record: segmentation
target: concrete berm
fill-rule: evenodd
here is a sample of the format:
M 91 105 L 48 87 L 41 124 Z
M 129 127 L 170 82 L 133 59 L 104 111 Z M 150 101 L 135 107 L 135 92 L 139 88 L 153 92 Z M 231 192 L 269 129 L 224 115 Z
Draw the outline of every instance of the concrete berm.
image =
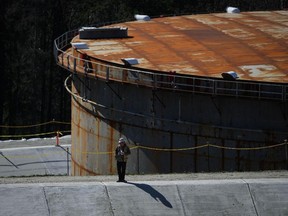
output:
M 167 176 L 165 181 L 145 181 L 147 177 L 142 176 L 143 181 L 134 181 L 134 179 L 141 178 L 141 176 L 127 176 L 132 180 L 125 183 L 119 183 L 108 181 L 94 181 L 97 177 L 90 177 L 89 181 L 84 181 L 70 182 L 49 182 L 49 177 L 44 177 L 43 182 L 33 183 L 23 183 L 25 180 L 12 184 L 2 179 L 5 184 L 0 184 L 0 215 L 27 215 L 31 216 L 35 215 L 109 215 L 113 216 L 132 215 L 177 215 L 181 216 L 192 215 L 253 215 L 257 216 L 262 215 L 288 215 L 288 180 L 285 174 L 283 178 L 241 178 L 233 179 L 175 180 L 169 181 Z

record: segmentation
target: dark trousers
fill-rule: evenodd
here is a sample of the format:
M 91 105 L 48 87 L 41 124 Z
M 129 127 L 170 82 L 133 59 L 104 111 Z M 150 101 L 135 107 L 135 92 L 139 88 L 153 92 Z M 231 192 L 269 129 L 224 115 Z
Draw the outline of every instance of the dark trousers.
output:
M 119 181 L 124 181 L 125 179 L 126 166 L 126 162 L 117 162 L 117 168 Z

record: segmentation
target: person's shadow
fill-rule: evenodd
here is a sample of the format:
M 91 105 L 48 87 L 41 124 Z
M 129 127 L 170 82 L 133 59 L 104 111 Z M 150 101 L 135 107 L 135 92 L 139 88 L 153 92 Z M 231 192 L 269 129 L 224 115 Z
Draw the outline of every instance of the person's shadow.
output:
M 129 182 L 127 182 L 125 183 L 133 185 L 141 189 L 147 193 L 151 195 L 151 197 L 152 197 L 157 201 L 161 201 L 163 205 L 167 206 L 165 207 L 173 208 L 173 207 L 169 201 L 159 192 L 149 185 L 145 184 L 141 184 Z

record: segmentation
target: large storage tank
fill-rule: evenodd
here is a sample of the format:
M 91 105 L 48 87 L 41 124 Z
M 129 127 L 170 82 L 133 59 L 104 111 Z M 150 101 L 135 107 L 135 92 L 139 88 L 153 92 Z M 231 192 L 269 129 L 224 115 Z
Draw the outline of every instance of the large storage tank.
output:
M 127 165 L 127 172 L 131 174 L 144 173 L 263 170 L 272 169 L 287 169 L 287 161 L 288 115 L 288 80 L 287 25 L 288 11 L 273 11 L 271 12 L 251 12 L 163 17 L 155 18 L 147 21 L 143 20 L 134 21 L 105 26 L 105 38 L 80 39 L 77 30 L 65 33 L 55 40 L 55 55 L 57 63 L 71 72 L 71 76 L 67 78 L 66 87 L 72 97 L 72 175 L 116 174 L 114 153 L 119 137 L 124 137 L 132 150 L 132 154 Z M 122 31 L 119 37 L 114 38 L 116 28 Z M 108 28 L 113 29 L 113 36 L 107 37 Z M 127 35 L 122 30 L 128 30 Z

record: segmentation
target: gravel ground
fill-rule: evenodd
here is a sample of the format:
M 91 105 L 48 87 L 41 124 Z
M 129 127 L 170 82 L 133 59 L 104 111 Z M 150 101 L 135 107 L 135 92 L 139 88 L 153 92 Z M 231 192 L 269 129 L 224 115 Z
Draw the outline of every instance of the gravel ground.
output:
M 280 178 L 288 178 L 288 173 L 287 169 L 282 171 L 273 171 L 251 172 L 234 172 L 212 173 L 197 173 L 175 174 L 164 174 L 142 175 L 127 175 L 126 178 L 127 181 L 170 181 L 193 180 L 230 179 L 247 179 Z M 109 182 L 118 180 L 116 175 L 110 175 L 106 176 L 51 176 L 17 177 L 6 177 L 0 178 L 0 184 L 6 184 L 29 183 L 52 183 L 75 182 Z

